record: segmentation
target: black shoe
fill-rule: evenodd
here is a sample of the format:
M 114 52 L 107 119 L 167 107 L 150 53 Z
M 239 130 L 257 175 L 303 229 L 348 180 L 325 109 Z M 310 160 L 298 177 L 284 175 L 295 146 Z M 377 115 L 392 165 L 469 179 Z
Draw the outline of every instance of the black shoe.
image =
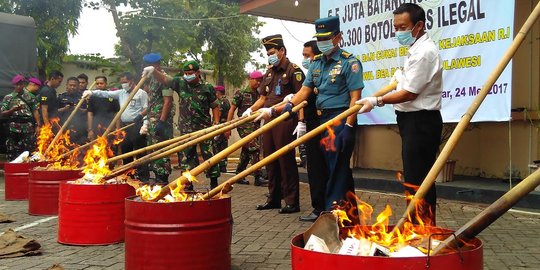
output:
M 282 207 L 280 206 L 282 205 L 273 203 L 267 202 L 266 203 L 259 205 L 256 206 L 256 210 L 263 210 L 274 209 L 278 209 Z
M 245 185 L 249 185 L 249 181 L 244 178 L 236 182 L 239 184 Z
M 255 177 L 254 185 L 257 186 L 266 186 L 264 187 L 268 186 L 268 180 L 267 180 L 263 178 L 261 177 L 263 176 L 259 176 Z
M 312 222 L 314 222 L 319 216 L 319 214 L 314 213 L 316 212 L 311 212 L 310 214 L 305 216 L 301 216 L 299 217 L 299 221 Z
M 211 178 L 210 183 L 210 189 L 213 189 L 217 187 L 218 186 L 218 182 L 217 178 Z
M 279 210 L 279 213 L 282 214 L 286 214 L 298 212 L 300 211 L 300 207 L 296 205 L 291 205 L 287 204 L 287 205 Z

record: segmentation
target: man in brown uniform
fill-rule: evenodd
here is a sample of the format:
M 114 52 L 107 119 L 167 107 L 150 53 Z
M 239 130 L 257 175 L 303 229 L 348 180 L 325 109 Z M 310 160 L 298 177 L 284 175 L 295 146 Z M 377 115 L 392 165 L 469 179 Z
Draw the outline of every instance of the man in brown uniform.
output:
M 261 95 L 254 105 L 247 109 L 244 115 L 249 115 L 251 112 L 263 107 L 268 108 L 281 102 L 285 96 L 296 93 L 301 88 L 305 77 L 303 72 L 297 65 L 290 62 L 286 55 L 286 49 L 281 35 L 274 35 L 263 38 L 262 40 L 268 55 L 269 67 L 258 90 Z M 257 210 L 280 208 L 279 213 L 286 214 L 300 211 L 299 202 L 299 178 L 295 160 L 295 156 L 294 152 L 289 152 L 266 166 L 269 182 L 268 188 L 270 193 L 266 203 L 257 206 Z M 297 124 L 297 117 L 294 117 L 282 122 L 263 135 L 263 152 L 264 156 L 268 156 L 289 143 L 294 139 L 292 134 Z M 281 208 L 281 201 L 282 197 L 285 202 L 285 207 Z

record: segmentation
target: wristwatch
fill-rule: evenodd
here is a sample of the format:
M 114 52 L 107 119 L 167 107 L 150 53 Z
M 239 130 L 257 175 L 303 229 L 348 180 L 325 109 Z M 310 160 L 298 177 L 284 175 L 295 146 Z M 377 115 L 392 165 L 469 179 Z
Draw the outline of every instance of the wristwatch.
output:
M 379 96 L 376 98 L 377 104 L 377 106 L 380 107 L 384 106 L 384 104 L 382 99 L 383 98 Z

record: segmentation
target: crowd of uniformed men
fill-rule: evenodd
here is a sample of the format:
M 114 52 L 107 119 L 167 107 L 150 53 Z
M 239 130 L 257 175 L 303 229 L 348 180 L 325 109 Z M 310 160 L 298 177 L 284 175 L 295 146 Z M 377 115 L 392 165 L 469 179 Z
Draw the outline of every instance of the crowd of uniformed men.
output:
M 214 87 L 203 79 L 198 61 L 188 61 L 183 64 L 183 75 L 171 76 L 163 71 L 160 64 L 161 56 L 154 52 L 144 56 L 145 67 L 141 75 L 149 78 L 123 113 L 117 127 L 135 124 L 126 130 L 127 135 L 120 148 L 123 153 L 168 139 L 173 137 L 174 91 L 179 95 L 178 129 L 182 135 L 232 120 L 235 114 L 239 117 L 248 116 L 257 111 L 260 113 L 256 121 L 236 128 L 241 138 L 259 128 L 262 119 L 267 123 L 282 113 L 289 113 L 289 117 L 266 133 L 242 147 L 236 173 L 259 161 L 261 145 L 263 155 L 268 156 L 294 140 L 357 104 L 363 105 L 359 113 L 369 112 L 373 107 L 394 103 L 403 144 L 402 154 L 405 182 L 419 186 L 434 161 L 441 133 L 440 101 L 442 86 L 440 59 L 436 47 L 424 31 L 425 15 L 424 10 L 414 4 L 404 4 L 394 11 L 394 23 L 396 39 L 401 45 L 410 47 L 396 91 L 389 93 L 376 92 L 372 97 L 361 98 L 361 92 L 364 87 L 362 65 L 355 56 L 339 48 L 342 36 L 338 17 L 321 18 L 315 22 L 316 39 L 304 44 L 302 66 L 308 70 L 307 77 L 299 66 L 289 61 L 281 34 L 273 35 L 261 39 L 269 58 L 266 72 L 254 71 L 247 75 L 248 85 L 243 89 L 237 90 L 229 102 L 223 86 Z M 1 105 L 2 116 L 9 117 L 8 157 L 12 159 L 25 150 L 35 148 L 35 133 L 39 127 L 58 116 L 63 123 L 81 98 L 87 99 L 71 123 L 72 140 L 80 144 L 101 134 L 126 100 L 136 83 L 132 74 L 123 72 L 119 77 L 121 89 L 109 89 L 106 76 L 95 77 L 96 89 L 88 90 L 88 77 L 84 74 L 67 79 L 66 92 L 58 95 L 56 91 L 65 76 L 57 71 L 52 71 L 45 83 L 35 78 L 28 78 L 18 75 L 13 78 L 14 91 L 5 97 Z M 314 221 L 322 211 L 331 209 L 333 203 L 345 198 L 345 193 L 355 190 L 350 163 L 355 141 L 356 114 L 352 114 L 332 128 L 336 136 L 334 145 L 321 146 L 320 142 L 329 132 L 314 137 L 301 146 L 301 155 L 307 167 L 313 211 L 308 215 L 299 218 L 304 221 Z M 256 206 L 257 210 L 277 209 L 283 214 L 299 212 L 299 176 L 294 152 L 288 152 L 266 166 L 267 181 L 259 169 L 253 173 L 255 185 L 268 185 L 269 192 L 265 202 Z M 170 159 L 164 158 L 138 168 L 136 177 L 144 181 L 163 184 L 168 182 L 171 171 Z M 230 131 L 198 145 L 204 160 L 227 147 Z M 200 163 L 197 147 L 190 147 L 177 154 L 182 169 L 191 169 Z M 212 188 L 217 186 L 220 173 L 226 171 L 227 161 L 223 160 L 205 172 Z M 424 214 L 435 216 L 435 189 L 430 192 Z M 305 99 L 308 105 L 297 113 L 292 109 Z M 248 179 L 242 179 L 239 184 L 249 184 Z M 155 174 L 150 179 L 150 171 Z

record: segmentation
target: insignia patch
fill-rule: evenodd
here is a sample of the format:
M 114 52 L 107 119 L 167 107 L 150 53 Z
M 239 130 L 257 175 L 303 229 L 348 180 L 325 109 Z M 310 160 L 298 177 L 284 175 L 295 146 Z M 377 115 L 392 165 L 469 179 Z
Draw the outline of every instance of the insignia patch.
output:
M 112 98 L 108 98 L 109 102 L 113 102 L 114 99 Z
M 295 77 L 297 81 L 300 81 L 298 82 L 302 81 L 302 73 L 296 73 Z
M 288 76 L 285 74 L 284 73 L 282 77 L 285 78 Z
M 353 73 L 358 73 L 359 69 L 359 65 L 358 63 L 354 63 L 353 65 L 352 63 L 351 69 Z
M 46 96 L 42 96 L 41 99 L 41 101 L 46 101 L 47 99 L 47 97 Z

